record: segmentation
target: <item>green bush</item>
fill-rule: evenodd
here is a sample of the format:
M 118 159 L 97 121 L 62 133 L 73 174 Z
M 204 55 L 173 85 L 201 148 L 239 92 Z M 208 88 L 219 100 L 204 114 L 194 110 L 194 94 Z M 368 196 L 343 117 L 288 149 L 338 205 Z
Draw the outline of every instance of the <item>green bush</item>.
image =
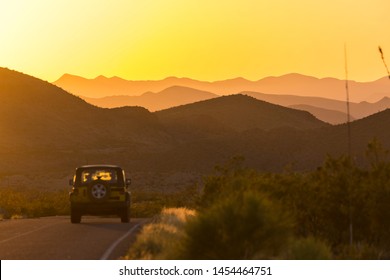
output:
M 292 224 L 290 220 L 280 208 L 272 203 L 262 194 L 258 192 L 247 191 L 242 193 L 236 193 L 226 198 L 214 203 L 211 207 L 204 209 L 194 218 L 189 220 L 186 226 L 186 234 L 183 246 L 184 250 L 182 258 L 189 259 L 251 259 L 278 258 L 284 250 L 287 245 L 292 232 Z

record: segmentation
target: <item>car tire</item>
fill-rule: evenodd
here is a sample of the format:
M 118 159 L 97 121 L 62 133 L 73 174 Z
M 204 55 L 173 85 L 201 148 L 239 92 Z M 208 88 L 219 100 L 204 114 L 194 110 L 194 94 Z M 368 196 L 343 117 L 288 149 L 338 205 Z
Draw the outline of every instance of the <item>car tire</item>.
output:
M 126 207 L 123 209 L 121 214 L 120 215 L 122 224 L 123 223 L 129 223 L 130 221 L 130 200 L 128 196 L 127 195 L 127 200 Z
M 81 213 L 80 213 L 77 211 L 71 208 L 71 223 L 76 224 L 80 223 L 81 221 Z
M 109 187 L 104 181 L 100 180 L 96 180 L 92 182 L 91 182 L 88 189 L 88 194 L 90 199 L 95 202 L 103 202 L 107 200 L 110 196 L 110 189 Z
M 130 211 L 129 209 L 125 209 L 122 214 L 121 217 L 121 222 L 124 223 L 129 223 L 130 221 Z

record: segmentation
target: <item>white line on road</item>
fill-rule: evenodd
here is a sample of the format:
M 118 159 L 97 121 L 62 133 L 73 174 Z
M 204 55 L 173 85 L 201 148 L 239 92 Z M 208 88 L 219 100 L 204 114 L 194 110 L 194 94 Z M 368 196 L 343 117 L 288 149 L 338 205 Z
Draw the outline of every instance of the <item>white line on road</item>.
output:
M 101 260 L 107 260 L 109 256 L 110 256 L 113 251 L 118 245 L 119 244 L 132 233 L 141 225 L 139 224 L 138 224 L 133 227 L 121 237 L 114 242 L 105 252 L 100 259 Z

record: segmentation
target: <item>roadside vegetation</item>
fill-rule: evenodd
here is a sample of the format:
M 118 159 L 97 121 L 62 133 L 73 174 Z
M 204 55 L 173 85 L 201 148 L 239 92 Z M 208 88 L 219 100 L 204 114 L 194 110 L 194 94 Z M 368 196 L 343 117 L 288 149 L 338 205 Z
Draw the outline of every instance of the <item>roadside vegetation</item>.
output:
M 195 216 L 195 211 L 185 208 L 164 208 L 159 215 L 154 218 L 152 222 L 146 225 L 142 229 L 142 234 L 138 235 L 136 243 L 132 247 L 132 251 L 124 258 L 129 259 L 177 259 L 181 248 L 181 241 L 184 237 L 185 233 L 185 225 L 190 218 Z
M 169 193 L 164 193 L 153 191 L 141 191 L 143 190 L 132 191 L 131 216 L 135 218 L 149 218 L 154 217 L 166 208 L 180 208 L 184 207 L 189 208 L 195 208 L 200 197 L 199 198 L 198 186 L 189 187 L 180 191 Z
M 66 215 L 70 215 L 69 194 L 69 188 L 57 191 L 47 190 L 42 190 L 38 188 L 30 187 L 25 189 L 18 187 L 9 186 L 5 187 L 0 186 L 0 220 L 7 219 L 28 218 L 32 218 L 48 216 Z M 196 187 L 192 187 L 173 193 L 164 193 L 153 191 L 144 191 L 138 190 L 132 192 L 131 217 L 136 218 L 151 218 L 159 214 L 165 207 L 179 207 L 183 206 L 190 207 L 195 207 L 195 203 L 198 198 Z
M 165 209 L 155 221 L 144 228 L 126 257 L 130 259 L 320 259 L 390 259 L 390 162 L 388 158 L 389 152 L 383 149 L 379 142 L 373 140 L 368 146 L 366 156 L 367 161 L 358 165 L 348 157 L 326 158 L 322 166 L 310 173 L 297 173 L 289 171 L 279 174 L 258 172 L 244 167 L 244 160 L 238 157 L 222 167 L 217 168 L 215 174 L 205 178 L 203 193 L 193 210 L 184 210 L 189 213 L 177 224 L 175 219 L 166 219 L 167 211 L 171 216 L 182 215 L 182 209 Z
M 69 209 L 68 190 L 52 191 L 44 191 L 32 188 L 26 189 L 17 189 L 10 187 L 2 187 L 0 190 L 0 219 L 33 218 L 37 217 L 61 215 L 65 215 L 69 214 Z

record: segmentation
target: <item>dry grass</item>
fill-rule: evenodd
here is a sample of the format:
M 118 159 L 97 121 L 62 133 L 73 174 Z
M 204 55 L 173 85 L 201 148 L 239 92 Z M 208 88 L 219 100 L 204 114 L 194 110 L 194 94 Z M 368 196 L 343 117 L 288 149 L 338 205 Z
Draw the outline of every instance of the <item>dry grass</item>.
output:
M 384 53 L 381 47 L 379 46 L 378 48 L 381 55 L 381 58 L 386 69 L 388 76 L 389 80 L 390 78 L 390 72 L 385 60 L 384 55 Z
M 143 227 L 142 231 L 138 236 L 136 241 L 128 253 L 124 258 L 127 259 L 177 259 L 177 255 L 180 251 L 180 245 L 185 233 L 184 232 L 184 227 L 188 219 L 196 215 L 196 211 L 185 208 L 166 208 L 161 211 L 161 214 L 156 217 L 153 222 Z
M 4 188 L 0 188 L 0 214 L 2 219 L 9 219 L 7 218 L 16 219 L 34 217 L 50 216 L 57 215 L 65 215 L 69 214 L 69 205 L 68 192 L 67 190 L 55 191 L 43 191 L 38 188 L 32 189 L 34 188 L 19 190 L 10 187 Z

